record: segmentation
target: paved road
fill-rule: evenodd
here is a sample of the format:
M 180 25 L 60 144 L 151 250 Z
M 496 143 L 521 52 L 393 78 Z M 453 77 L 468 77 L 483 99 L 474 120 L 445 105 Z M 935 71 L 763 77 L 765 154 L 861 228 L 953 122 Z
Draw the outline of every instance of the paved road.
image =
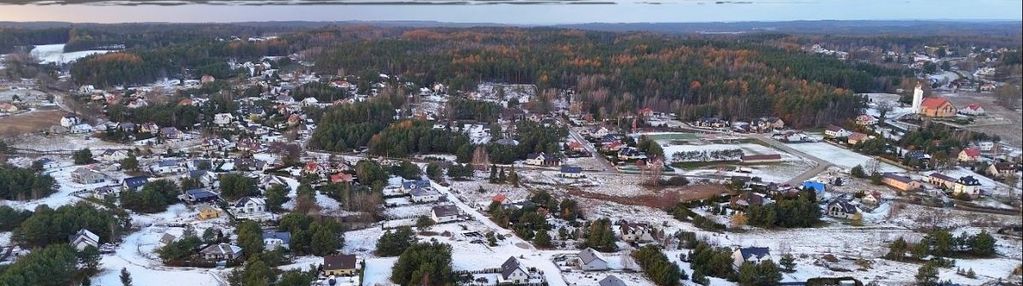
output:
M 827 170 L 827 168 L 832 166 L 831 163 L 821 158 L 810 155 L 783 143 L 772 138 L 767 134 L 750 134 L 750 137 L 761 141 L 773 147 L 791 154 L 811 160 L 809 162 L 814 165 L 812 168 L 790 179 L 787 183 L 791 185 L 797 185 Z
M 601 162 L 605 169 L 604 171 L 610 171 L 608 172 L 618 173 L 618 169 L 609 162 L 596 150 L 595 146 L 586 140 L 573 128 L 569 127 L 569 137 L 570 137 L 583 145 L 591 155 L 595 159 Z

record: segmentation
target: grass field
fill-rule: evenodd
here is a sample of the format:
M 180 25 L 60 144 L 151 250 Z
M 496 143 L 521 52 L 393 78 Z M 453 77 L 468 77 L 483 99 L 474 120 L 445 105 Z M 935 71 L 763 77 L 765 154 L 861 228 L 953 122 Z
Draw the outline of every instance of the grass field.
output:
M 12 139 L 16 136 L 34 132 L 45 129 L 53 125 L 59 124 L 60 118 L 63 116 L 64 112 L 55 109 L 53 110 L 38 110 L 20 114 L 0 118 L 0 137 L 5 138 Z

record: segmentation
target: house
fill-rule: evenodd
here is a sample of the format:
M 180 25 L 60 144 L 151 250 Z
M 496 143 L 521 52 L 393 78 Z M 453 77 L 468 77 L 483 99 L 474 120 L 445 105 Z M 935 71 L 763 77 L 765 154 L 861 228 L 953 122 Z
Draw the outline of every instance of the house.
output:
M 60 126 L 67 128 L 69 128 L 75 125 L 77 125 L 81 122 L 80 118 L 73 114 L 67 114 L 60 119 Z
M 97 157 L 101 160 L 112 162 L 118 162 L 125 159 L 129 157 L 129 151 L 125 150 L 106 149 Z
M 13 113 L 19 111 L 18 107 L 10 103 L 0 103 L 0 112 L 9 113 Z
M 347 173 L 337 173 L 330 176 L 330 182 L 333 183 L 350 183 L 354 182 L 354 175 Z
M 990 152 L 994 150 L 995 146 L 994 142 L 990 141 L 982 141 L 977 143 L 977 146 L 980 151 L 985 152 Z
M 621 233 L 621 237 L 623 241 L 628 242 L 648 242 L 654 240 L 652 236 L 651 229 L 648 225 L 644 224 L 638 224 L 634 223 L 622 222 L 619 227 Z
M 928 183 L 940 188 L 947 189 L 952 189 L 956 181 L 955 179 L 946 175 L 937 172 L 933 172 L 928 177 Z
M 232 205 L 232 213 L 237 215 L 244 214 L 260 214 L 266 212 L 266 204 L 265 199 L 253 197 L 243 197 Z
M 562 177 L 569 178 L 576 178 L 585 177 L 582 173 L 582 168 L 578 166 L 564 165 L 562 165 L 560 169 L 560 174 Z
M 214 121 L 213 119 L 214 124 L 215 124 L 219 126 L 225 126 L 231 123 L 234 119 L 232 114 L 230 113 L 219 113 L 214 115 Z
M 207 220 L 217 218 L 220 216 L 220 211 L 213 207 L 208 205 L 204 205 L 199 208 L 199 213 L 198 211 L 197 218 L 200 220 Z
M 601 256 L 598 252 L 591 248 L 586 248 L 578 253 L 578 258 L 577 265 L 581 270 L 586 271 L 603 271 L 608 269 L 608 263 L 606 259 Z
M 439 223 L 445 223 L 447 222 L 458 221 L 460 212 L 457 206 L 450 204 L 446 205 L 434 206 L 431 210 L 431 217 L 434 222 Z
M 861 200 L 862 203 L 871 206 L 878 206 L 882 199 L 882 196 L 880 192 L 874 191 L 873 192 L 869 192 L 865 194 Z
M 197 203 L 210 202 L 218 200 L 220 198 L 216 194 L 202 189 L 192 189 L 185 191 L 184 199 L 190 203 Z
M 981 155 L 981 150 L 977 147 L 967 147 L 960 151 L 957 158 L 960 162 L 974 162 L 979 160 Z
M 159 129 L 159 134 L 162 138 L 167 139 L 180 139 L 182 134 L 180 130 L 179 130 L 175 127 L 164 127 Z
M 981 105 L 975 103 L 974 104 L 970 104 L 963 108 L 958 111 L 961 114 L 973 116 L 977 116 L 984 115 L 985 111 Z
M 952 189 L 954 194 L 959 194 L 964 193 L 968 195 L 975 196 L 981 194 L 981 184 L 979 180 L 972 176 L 964 176 L 955 181 Z
M 279 248 L 289 249 L 290 245 L 291 233 L 286 231 L 281 231 L 267 230 L 263 232 L 262 237 L 265 249 L 272 250 Z
M 825 137 L 832 138 L 837 138 L 846 137 L 852 134 L 851 133 L 851 132 L 841 127 L 834 125 L 828 125 L 824 132 L 825 136 Z
M 212 83 L 215 81 L 215 77 L 211 75 L 203 75 L 200 79 L 200 83 L 204 85 L 208 83 Z
M 123 190 L 137 191 L 144 185 L 148 182 L 148 177 L 144 176 L 138 176 L 134 177 L 131 177 L 123 179 L 121 185 Z
M 320 166 L 316 161 L 308 161 L 305 165 L 303 169 L 303 173 L 306 174 L 319 174 L 325 170 L 325 169 Z
M 325 276 L 356 276 L 359 269 L 358 258 L 354 255 L 349 255 L 342 254 L 338 255 L 329 255 L 324 257 L 324 261 L 322 267 Z
M 844 199 L 835 199 L 827 205 L 826 212 L 827 215 L 833 217 L 846 219 L 850 219 L 854 218 L 858 211 L 857 207 L 848 201 Z
M 763 154 L 761 155 L 745 155 L 741 156 L 741 161 L 744 163 L 750 164 L 765 163 L 769 163 L 780 162 L 782 158 L 780 154 Z
M 989 175 L 997 177 L 1004 177 L 1012 175 L 1016 172 L 1017 167 L 1013 164 L 1006 162 L 1001 162 L 990 165 L 986 171 Z
M 402 181 L 401 188 L 402 192 L 408 193 L 415 189 L 431 187 L 430 180 L 420 179 L 418 180 L 406 180 Z
M 139 131 L 142 132 L 146 133 L 155 134 L 159 133 L 160 129 L 160 127 L 156 124 L 152 122 L 147 122 L 149 123 L 144 123 L 139 127 Z
M 556 166 L 560 165 L 560 160 L 553 156 L 551 156 L 541 152 L 542 153 L 532 153 L 528 155 L 524 163 L 528 165 L 539 166 Z
M 920 110 L 918 110 L 918 114 L 928 117 L 936 117 L 940 118 L 945 117 L 953 117 L 957 112 L 956 108 L 951 102 L 944 98 L 938 97 L 929 97 L 922 100 L 920 106 Z
M 72 134 L 79 134 L 90 133 L 94 131 L 93 127 L 89 124 L 81 123 L 82 124 L 77 124 L 70 127 L 69 130 Z
M 635 148 L 631 147 L 627 147 L 625 148 L 620 148 L 617 155 L 618 159 L 622 161 L 628 161 L 643 160 L 647 159 L 647 155 Z
M 100 183 L 106 181 L 106 176 L 101 173 L 91 169 L 83 167 L 81 167 L 72 171 L 71 176 L 73 182 L 81 184 L 91 184 Z
M 162 245 L 166 245 L 174 242 L 174 241 L 178 238 L 173 235 L 168 233 L 164 233 L 164 234 L 159 240 L 160 244 Z
M 743 209 L 747 208 L 751 206 L 762 206 L 764 203 L 764 199 L 761 195 L 748 192 L 746 192 L 741 194 L 734 196 L 730 199 L 730 206 L 734 209 Z
M 848 136 L 847 137 L 847 143 L 851 145 L 855 145 L 865 141 L 865 140 L 869 139 L 870 136 L 866 134 L 857 132 L 853 132 Z
M 441 199 L 442 195 L 431 187 L 424 187 L 420 188 L 415 188 L 409 193 L 411 201 L 418 203 L 422 203 L 435 202 Z
M 920 183 L 908 177 L 900 175 L 893 173 L 885 173 L 882 179 L 882 183 L 897 190 L 904 191 L 910 191 L 919 189 L 922 185 Z
M 165 175 L 183 173 L 187 171 L 187 169 L 184 164 L 182 160 L 172 159 L 166 159 L 158 161 L 156 164 L 150 166 L 150 171 L 157 175 Z
M 207 260 L 233 260 L 241 257 L 242 253 L 242 249 L 238 246 L 230 244 L 224 243 L 219 243 L 210 245 L 200 251 L 202 257 Z
M 529 276 L 525 269 L 523 268 L 515 257 L 510 257 L 501 265 L 501 269 L 499 280 L 499 284 L 526 284 L 529 280 Z
M 877 124 L 879 119 L 871 115 L 865 114 L 861 114 L 855 118 L 855 122 L 857 125 L 864 126 L 871 126 Z
M 622 280 L 616 276 L 614 275 L 608 275 L 603 279 L 598 282 L 598 286 L 627 286 L 627 284 Z
M 84 250 L 85 248 L 90 247 L 98 248 L 99 244 L 99 236 L 92 232 L 84 228 L 69 237 L 69 241 L 71 246 L 80 251 Z
M 748 262 L 752 263 L 757 264 L 761 262 L 771 260 L 769 248 L 765 247 L 748 247 L 746 248 L 738 248 L 734 250 L 732 255 L 733 261 L 733 266 L 736 270 L 744 263 Z

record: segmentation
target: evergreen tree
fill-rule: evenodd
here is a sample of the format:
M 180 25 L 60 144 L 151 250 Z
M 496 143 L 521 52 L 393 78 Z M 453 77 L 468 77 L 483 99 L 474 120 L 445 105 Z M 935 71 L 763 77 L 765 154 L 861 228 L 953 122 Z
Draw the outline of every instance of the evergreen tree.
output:
M 430 230 L 428 229 L 436 223 L 429 217 L 424 215 L 418 217 L 416 223 L 416 227 L 421 231 Z
M 379 239 L 376 245 L 376 249 L 375 253 L 380 256 L 395 256 L 399 255 L 416 241 L 415 235 L 410 227 L 403 226 L 392 232 L 391 230 L 386 231 Z
M 286 186 L 280 184 L 276 184 L 267 189 L 265 192 L 267 207 L 270 211 L 275 212 L 281 212 L 283 203 L 284 203 L 289 199 L 287 196 L 289 191 L 288 191 Z
M 132 278 L 130 272 L 128 272 L 126 268 L 122 268 L 119 277 L 121 282 L 123 286 L 132 286 Z
M 93 155 L 89 148 L 84 148 L 73 153 L 73 160 L 76 165 L 90 164 L 94 162 Z
M 780 260 L 780 265 L 783 267 L 784 271 L 790 273 L 795 272 L 795 267 L 796 265 L 794 257 L 790 254 L 784 254 Z
M 535 236 L 533 238 L 533 244 L 538 248 L 545 249 L 551 247 L 551 238 L 547 230 L 541 230 L 536 232 Z
M 240 222 L 236 231 L 238 237 L 237 240 L 238 244 L 245 252 L 248 256 L 254 256 L 262 253 L 264 246 L 262 238 L 262 230 L 259 225 L 259 224 L 253 221 L 248 220 Z
M 129 171 L 138 171 L 138 165 L 139 163 L 136 156 L 135 157 L 134 153 L 129 153 L 128 157 L 125 158 L 120 161 L 121 167 L 123 169 Z
M 496 165 L 491 165 L 490 169 L 490 173 L 489 178 L 490 183 L 498 183 L 497 173 L 497 169 Z
M 925 286 L 929 286 L 938 285 L 938 269 L 933 265 L 929 263 L 926 263 L 918 269 L 918 273 L 915 275 L 915 279 L 918 285 Z

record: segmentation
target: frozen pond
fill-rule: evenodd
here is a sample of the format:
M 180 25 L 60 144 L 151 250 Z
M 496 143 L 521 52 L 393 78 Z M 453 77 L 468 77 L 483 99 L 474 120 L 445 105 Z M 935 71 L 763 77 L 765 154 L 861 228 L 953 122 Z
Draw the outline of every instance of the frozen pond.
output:
M 90 50 L 70 52 L 64 52 L 64 48 L 65 44 L 51 44 L 47 45 L 37 45 L 31 50 L 30 54 L 40 60 L 40 63 L 47 64 L 53 63 L 62 64 L 66 64 L 87 56 L 97 54 L 102 54 L 110 52 L 109 50 Z

